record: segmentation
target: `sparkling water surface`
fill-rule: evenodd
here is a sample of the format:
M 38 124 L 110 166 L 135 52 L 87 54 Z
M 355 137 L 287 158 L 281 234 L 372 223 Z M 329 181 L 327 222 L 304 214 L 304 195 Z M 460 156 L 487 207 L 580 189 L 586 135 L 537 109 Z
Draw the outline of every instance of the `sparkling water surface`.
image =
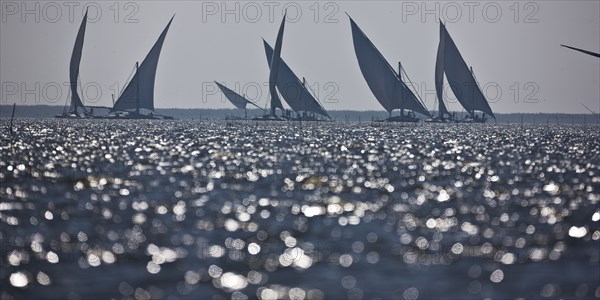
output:
M 600 298 L 600 125 L 395 124 L 342 122 L 320 123 L 193 121 L 37 120 L 17 119 L 14 134 L 8 134 L 9 120 L 0 120 L 0 242 L 0 298 L 231 299 L 321 299 L 342 298 L 361 299 L 504 298 Z

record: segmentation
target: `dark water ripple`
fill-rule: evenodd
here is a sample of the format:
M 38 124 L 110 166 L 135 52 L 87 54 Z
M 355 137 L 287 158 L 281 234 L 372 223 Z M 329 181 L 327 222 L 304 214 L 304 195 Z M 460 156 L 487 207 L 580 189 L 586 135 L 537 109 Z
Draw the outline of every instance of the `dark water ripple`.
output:
M 598 126 L 559 125 L 397 125 L 362 123 L 322 124 L 178 121 L 84 121 L 24 119 L 16 122 L 17 133 L 10 137 L 7 120 L 1 120 L 0 195 L 0 298 L 115 298 L 160 299 L 166 298 L 265 299 L 395 298 L 404 299 L 508 297 L 543 298 L 600 298 L 600 131 Z

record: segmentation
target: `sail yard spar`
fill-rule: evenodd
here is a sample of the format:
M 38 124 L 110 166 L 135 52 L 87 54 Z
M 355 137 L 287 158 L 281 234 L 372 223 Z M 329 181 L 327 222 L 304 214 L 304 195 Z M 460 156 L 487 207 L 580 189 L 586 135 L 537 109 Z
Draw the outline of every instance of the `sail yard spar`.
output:
M 599 57 L 600 59 L 600 53 L 596 53 L 591 51 L 586 50 L 574 47 L 561 44 L 561 46 L 566 48 L 570 49 L 586 54 L 596 57 Z

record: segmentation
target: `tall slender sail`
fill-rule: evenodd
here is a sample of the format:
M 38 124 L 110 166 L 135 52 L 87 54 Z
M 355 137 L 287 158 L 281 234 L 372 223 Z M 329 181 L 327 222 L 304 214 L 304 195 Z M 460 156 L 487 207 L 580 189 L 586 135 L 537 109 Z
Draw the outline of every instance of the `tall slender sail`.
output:
M 270 68 L 269 79 L 269 89 L 271 97 L 271 102 L 270 115 L 275 117 L 275 109 L 277 108 L 284 109 L 280 99 L 279 99 L 276 88 L 277 80 L 277 73 L 279 69 L 280 57 L 283 39 L 283 36 L 285 24 L 286 14 L 284 14 L 278 33 L 276 40 L 274 52 L 270 59 L 270 65 L 275 67 Z
M 354 47 L 359 65 L 362 73 L 373 94 L 384 108 L 389 112 L 395 109 L 407 109 L 429 116 L 431 116 L 423 104 L 399 77 L 399 76 L 365 34 L 358 26 L 353 19 L 349 17 L 351 25 Z
M 260 107 L 253 102 L 240 95 L 232 90 L 221 84 L 215 81 L 217 85 L 225 95 L 228 100 L 236 107 L 240 109 L 246 109 L 247 104 L 250 104 L 260 109 L 262 109 Z
M 293 72 L 284 60 L 280 58 L 279 68 L 277 71 L 276 85 L 279 92 L 283 97 L 283 98 L 294 111 L 299 112 L 313 112 L 329 118 L 328 114 L 326 111 L 312 95 L 300 80 Z M 266 57 L 270 68 L 272 62 L 268 59 L 273 56 L 274 49 L 263 39 Z
M 154 111 L 154 91 L 155 77 L 159 58 L 163 43 L 174 16 L 173 16 L 166 26 L 146 57 L 136 70 L 134 75 L 115 103 L 111 111 L 127 111 L 143 109 Z
M 84 16 L 77 34 L 70 62 L 70 75 L 69 73 L 70 81 L 71 99 L 70 108 L 70 112 L 77 113 L 77 109 L 82 108 L 85 112 L 85 107 L 77 91 L 79 72 L 81 58 L 87 21 L 87 9 Z
M 444 25 L 440 21 L 440 28 L 444 43 L 444 60 L 444 70 L 446 77 L 453 92 L 460 103 L 473 117 L 475 110 L 480 111 L 496 119 L 491 109 L 471 71 L 464 60 L 452 38 L 449 34 Z
M 435 68 L 435 83 L 436 93 L 438 101 L 438 107 L 439 119 L 443 120 L 445 115 L 449 114 L 443 100 L 443 86 L 444 82 L 443 80 L 444 76 L 445 56 L 445 35 L 443 30 L 440 26 L 440 39 L 437 52 L 437 56 Z

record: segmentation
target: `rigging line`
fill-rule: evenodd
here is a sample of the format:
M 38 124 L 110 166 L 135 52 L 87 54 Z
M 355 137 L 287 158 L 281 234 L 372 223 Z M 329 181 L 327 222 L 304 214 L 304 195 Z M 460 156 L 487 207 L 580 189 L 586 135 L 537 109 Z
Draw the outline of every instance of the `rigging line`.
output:
M 252 104 L 253 106 L 259 109 L 264 111 L 264 109 L 262 108 L 254 102 L 249 100 L 248 99 L 248 103 Z M 252 109 L 254 109 L 253 107 Z
M 78 75 L 77 80 L 77 88 L 81 96 L 82 94 L 83 96 L 83 91 L 81 83 L 82 81 L 81 82 L 81 77 L 82 76 Z M 80 99 L 83 105 L 84 101 L 83 97 L 80 97 Z
M 597 112 L 593 111 L 588 107 L 584 104 L 583 103 L 579 103 L 584 107 L 590 112 L 595 115 L 596 113 Z
M 472 66 L 471 65 L 470 70 L 472 75 L 474 79 L 477 86 L 477 87 L 481 93 L 484 99 L 488 105 L 489 107 L 489 103 L 487 103 L 488 100 L 486 98 L 481 89 L 480 85 L 476 76 L 473 70 Z
M 83 87 L 80 73 L 78 76 L 78 86 L 81 97 L 80 98 L 82 105 L 83 105 L 82 108 L 87 114 L 87 111 L 85 107 L 84 99 L 83 95 L 84 95 Z
M 477 86 L 481 92 L 481 88 L 477 78 L 471 66 L 470 69 L 470 70 L 473 77 L 477 85 Z
M 273 96 L 271 95 L 270 88 L 269 89 L 268 98 L 266 102 L 265 100 L 265 109 L 263 110 L 270 110 L 270 106 L 272 105 Z
M 63 113 L 64 115 L 67 111 L 67 106 L 69 103 L 69 110 L 70 108 L 69 100 L 72 98 L 68 96 L 71 95 L 71 90 L 69 87 L 68 92 L 67 96 L 65 100 L 65 104 L 63 108 Z
M 83 94 L 84 96 L 82 83 L 81 76 L 79 73 L 77 80 L 77 87 L 79 90 L 81 96 L 80 99 L 84 113 L 86 113 L 88 112 L 85 107 L 84 99 Z M 78 107 L 74 108 L 77 109 L 77 108 Z
M 449 103 L 448 101 L 448 107 L 444 101 L 444 93 L 447 97 L 449 92 L 447 90 L 446 93 L 445 93 L 444 82 L 444 78 L 446 78 L 446 82 L 448 83 L 448 88 L 449 86 L 451 90 L 450 84 L 446 75 L 445 74 L 445 70 L 442 75 L 442 83 L 441 88 L 442 90 L 441 95 L 441 99 L 439 99 L 444 105 L 448 114 L 451 115 L 453 115 L 452 114 L 449 108 Z M 436 100 L 437 98 L 437 92 L 436 94 Z
M 286 101 L 282 94 L 277 87 L 276 85 L 276 90 L 275 88 L 278 97 L 280 100 L 281 106 L 283 107 L 283 102 L 281 100 L 282 98 L 284 102 L 285 101 Z M 285 113 L 285 108 L 280 109 Z M 291 110 L 291 105 L 290 108 Z
M 326 111 L 323 105 L 320 100 L 316 97 L 316 94 L 313 98 L 316 100 L 321 109 L 325 112 L 326 112 Z M 314 90 L 313 93 L 314 95 Z
M 128 76 L 125 82 L 125 84 L 121 89 L 117 98 L 117 102 L 122 95 L 125 89 L 129 84 L 135 75 L 136 69 L 135 63 L 132 69 L 132 70 Z
M 414 94 L 415 94 L 423 106 L 426 108 L 424 101 L 422 100 L 420 96 L 417 92 L 416 88 L 414 86 L 412 81 L 408 75 L 405 71 L 403 67 L 402 66 L 401 71 L 406 77 L 409 81 L 410 84 L 414 91 L 410 91 Z M 402 82 L 404 85 L 408 87 L 406 84 L 407 83 Z
M 264 108 L 262 108 L 258 107 L 262 110 L 265 111 L 269 108 L 267 107 L 268 105 L 268 101 L 265 101 Z
M 322 109 L 325 110 L 322 104 L 318 98 L 316 94 L 310 87 L 310 86 L 305 79 L 305 82 L 307 83 L 305 86 L 304 83 L 302 85 L 317 102 Z M 302 78 L 306 79 L 304 77 Z

